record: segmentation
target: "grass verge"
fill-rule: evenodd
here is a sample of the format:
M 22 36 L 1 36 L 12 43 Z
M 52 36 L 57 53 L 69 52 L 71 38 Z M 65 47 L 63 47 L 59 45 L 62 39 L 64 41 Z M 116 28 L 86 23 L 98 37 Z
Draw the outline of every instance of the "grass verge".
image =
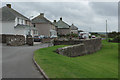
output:
M 118 44 L 116 43 L 109 43 L 105 41 L 102 41 L 102 49 L 97 52 L 93 54 L 82 56 L 72 58 L 57 54 L 54 51 L 58 48 L 66 46 L 64 45 L 60 45 L 46 48 L 42 48 L 38 50 L 35 51 L 34 59 L 36 60 L 36 61 L 44 71 L 50 79 L 51 78 L 118 78 Z

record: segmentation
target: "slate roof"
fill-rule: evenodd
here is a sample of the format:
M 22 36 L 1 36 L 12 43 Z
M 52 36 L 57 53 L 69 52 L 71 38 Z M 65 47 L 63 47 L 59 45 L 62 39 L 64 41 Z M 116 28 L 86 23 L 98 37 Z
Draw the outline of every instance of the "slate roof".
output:
M 78 30 L 78 29 L 73 23 L 71 26 L 71 30 Z
M 33 19 L 32 18 L 32 23 L 48 23 L 52 24 L 52 22 L 51 22 L 43 16 L 42 15 L 38 15 L 38 16 Z
M 28 29 L 32 29 L 37 30 L 35 27 L 27 25 L 26 25 L 19 24 L 15 26 L 16 30 L 18 28 Z
M 58 26 L 56 27 L 58 28 L 70 28 L 70 26 L 68 24 L 61 20 L 60 20 L 57 22 L 53 24 Z
M 6 6 L 5 6 L 1 8 L 2 10 L 1 9 L 2 13 L 2 21 L 11 21 L 15 20 L 16 16 L 17 17 L 21 18 L 25 20 L 29 20 L 29 19 L 18 12 L 13 9 Z
M 57 22 L 53 22 L 53 24 L 56 28 L 57 26 Z

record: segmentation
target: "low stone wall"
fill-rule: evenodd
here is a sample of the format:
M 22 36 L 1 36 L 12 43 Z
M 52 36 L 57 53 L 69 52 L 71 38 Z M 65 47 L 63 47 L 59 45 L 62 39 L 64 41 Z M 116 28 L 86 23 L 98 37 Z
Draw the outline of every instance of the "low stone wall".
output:
M 50 38 L 44 38 L 40 40 L 42 41 L 40 42 L 45 43 L 49 43 L 54 39 Z
M 14 36 L 15 35 L 7 34 L 0 34 L 0 39 L 1 37 L 0 42 L 1 43 L 6 43 L 7 40 L 5 39 L 8 37 Z
M 25 37 L 22 35 L 10 35 L 12 36 L 7 36 L 6 39 L 6 44 L 10 46 L 18 46 L 25 45 Z
M 73 57 L 80 56 L 93 53 L 99 50 L 100 50 L 102 45 L 101 44 L 101 40 L 99 37 L 98 39 L 84 40 L 82 40 L 82 43 L 75 45 L 65 47 L 61 48 L 59 48 L 55 51 L 59 54 L 61 54 L 66 56 Z
M 79 44 L 83 42 L 80 40 L 54 40 L 53 44 L 56 45 L 70 45 Z
M 26 44 L 30 45 L 28 46 L 33 46 L 34 44 L 34 40 L 31 35 L 27 35 L 26 38 Z

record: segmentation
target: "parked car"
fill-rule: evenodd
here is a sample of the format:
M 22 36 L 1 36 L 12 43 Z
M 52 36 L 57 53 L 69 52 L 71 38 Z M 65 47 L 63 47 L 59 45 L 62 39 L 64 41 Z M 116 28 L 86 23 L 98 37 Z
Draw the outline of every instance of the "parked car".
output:
M 89 32 L 80 32 L 79 34 L 79 38 L 82 39 L 88 39 L 89 37 Z
M 42 39 L 43 38 L 45 38 L 45 36 L 43 35 L 38 36 Z
M 40 36 L 34 36 L 34 42 L 40 42 L 41 40 Z
M 91 38 L 96 38 L 95 34 L 94 36 L 93 34 Z
M 58 35 L 54 35 L 50 36 L 50 38 L 56 38 L 57 36 Z

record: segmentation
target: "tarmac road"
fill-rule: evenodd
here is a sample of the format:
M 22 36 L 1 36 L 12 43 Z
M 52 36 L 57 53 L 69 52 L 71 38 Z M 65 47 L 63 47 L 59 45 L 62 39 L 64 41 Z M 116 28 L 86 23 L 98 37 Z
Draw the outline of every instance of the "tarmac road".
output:
M 34 64 L 32 59 L 33 57 L 33 52 L 37 49 L 45 47 L 48 47 L 48 44 L 42 44 L 41 42 L 41 44 L 33 46 L 27 46 L 11 47 L 3 45 L 2 48 L 2 78 L 43 78 L 43 77 L 40 72 L 39 72 Z

